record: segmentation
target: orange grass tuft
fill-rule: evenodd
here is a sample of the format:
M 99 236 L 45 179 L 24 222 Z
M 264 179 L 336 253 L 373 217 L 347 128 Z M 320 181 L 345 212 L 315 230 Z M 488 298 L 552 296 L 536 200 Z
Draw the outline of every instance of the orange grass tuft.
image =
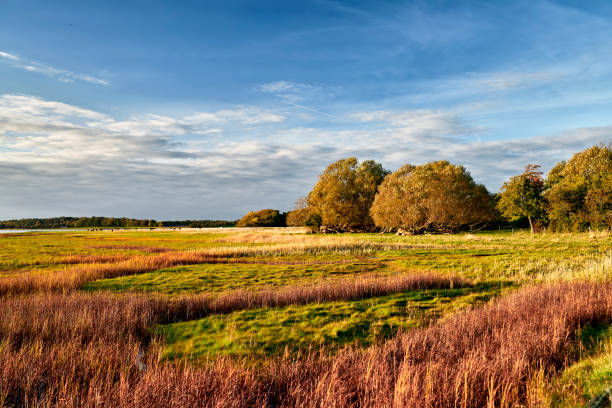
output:
M 172 252 L 151 256 L 139 256 L 115 263 L 95 263 L 75 266 L 67 269 L 48 273 L 43 275 L 34 273 L 25 273 L 0 279 L 0 296 L 16 295 L 41 291 L 64 292 L 77 289 L 87 282 L 127 275 L 143 273 L 174 266 L 204 263 L 223 263 L 228 261 L 221 257 L 203 252 L 189 251 Z

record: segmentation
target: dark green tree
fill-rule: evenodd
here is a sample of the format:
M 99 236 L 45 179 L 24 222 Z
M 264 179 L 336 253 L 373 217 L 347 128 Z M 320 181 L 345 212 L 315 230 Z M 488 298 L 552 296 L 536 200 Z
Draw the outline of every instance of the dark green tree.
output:
M 237 222 L 236 227 L 281 227 L 286 226 L 285 218 L 285 214 L 281 214 L 278 210 L 270 209 L 264 209 L 255 212 L 251 211 L 244 216 Z
M 504 183 L 500 193 L 497 208 L 503 216 L 511 221 L 515 221 L 524 217 L 528 218 L 531 234 L 535 232 L 534 222 L 544 220 L 546 216 L 545 209 L 545 200 L 543 195 L 544 187 L 544 182 L 539 165 L 528 164 L 523 173 L 519 175 L 511 177 L 509 181 Z

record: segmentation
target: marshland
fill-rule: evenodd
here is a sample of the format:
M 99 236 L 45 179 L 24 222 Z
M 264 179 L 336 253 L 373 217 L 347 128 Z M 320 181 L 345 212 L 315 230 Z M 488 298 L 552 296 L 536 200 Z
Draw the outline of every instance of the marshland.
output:
M 580 406 L 605 390 L 612 374 L 612 236 L 609 232 L 538 234 L 515 230 L 432 235 L 358 234 L 310 234 L 303 228 L 251 228 L 133 232 L 121 231 L 30 232 L 0 235 L 0 311 L 0 403 L 7 406 L 340 406 Z

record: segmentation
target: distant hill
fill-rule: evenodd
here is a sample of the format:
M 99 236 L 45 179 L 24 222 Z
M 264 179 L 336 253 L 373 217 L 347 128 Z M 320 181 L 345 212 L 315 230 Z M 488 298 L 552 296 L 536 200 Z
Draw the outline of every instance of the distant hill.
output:
M 215 220 L 197 220 L 167 221 L 159 222 L 155 220 L 106 217 L 55 217 L 53 218 L 38 218 L 24 219 L 0 221 L 0 229 L 45 229 L 68 228 L 103 228 L 144 227 L 191 227 L 195 228 L 216 227 L 230 227 L 235 226 L 236 221 Z

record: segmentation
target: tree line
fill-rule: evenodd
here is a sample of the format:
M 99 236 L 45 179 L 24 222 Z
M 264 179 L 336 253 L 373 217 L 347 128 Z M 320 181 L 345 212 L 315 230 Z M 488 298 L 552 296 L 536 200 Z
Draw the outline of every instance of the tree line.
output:
M 284 216 L 288 226 L 308 226 L 316 231 L 333 232 L 384 231 L 413 234 L 451 232 L 526 220 L 532 232 L 545 228 L 554 231 L 583 231 L 589 229 L 610 229 L 612 225 L 612 149 L 610 145 L 597 145 L 575 154 L 570 160 L 558 163 L 545 177 L 539 165 L 529 164 L 521 174 L 517 174 L 505 182 L 498 194 L 492 194 L 481 184 L 476 183 L 464 167 L 443 160 L 416 166 L 408 163 L 392 173 L 373 160 L 367 160 L 360 163 L 353 157 L 336 161 L 326 168 L 309 194 L 297 201 L 295 209 Z
M 120 218 L 108 217 L 55 217 L 53 218 L 36 218 L 12 220 L 0 221 L 0 229 L 47 229 L 70 228 L 111 228 L 152 227 L 183 227 L 200 228 L 231 227 L 235 225 L 237 221 L 211 220 L 194 220 L 172 221 L 163 221 L 159 222 L 155 220 L 145 219 Z

